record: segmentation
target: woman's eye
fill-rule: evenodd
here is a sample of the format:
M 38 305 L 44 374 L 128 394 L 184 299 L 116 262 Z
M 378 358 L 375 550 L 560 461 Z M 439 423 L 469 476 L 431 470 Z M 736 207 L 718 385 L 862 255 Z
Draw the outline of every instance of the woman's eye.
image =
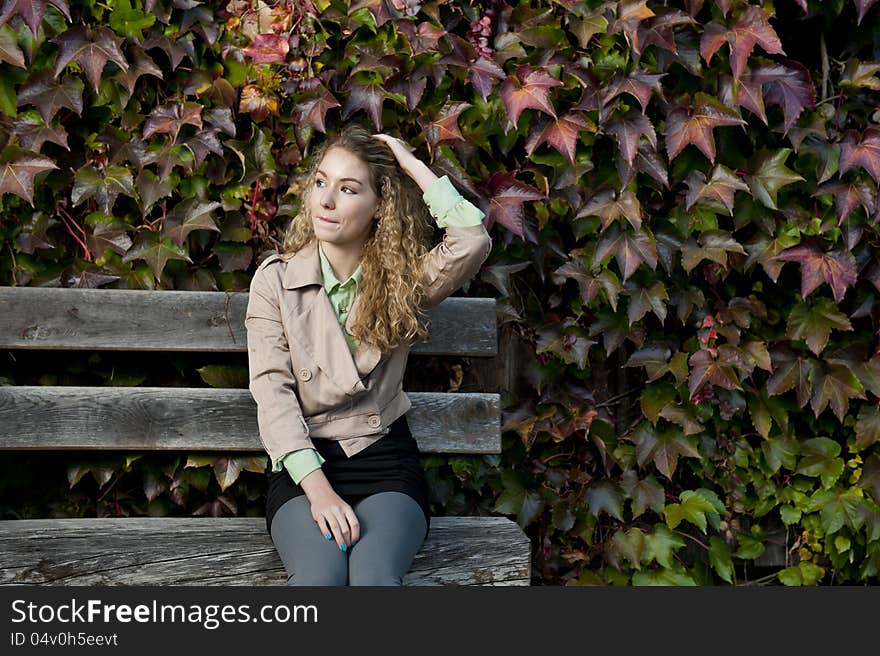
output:
M 347 193 L 357 193 L 350 187 L 345 186 L 341 189 Z
M 318 187 L 323 187 L 324 185 L 324 181 L 319 179 L 318 179 L 315 181 L 315 185 Z

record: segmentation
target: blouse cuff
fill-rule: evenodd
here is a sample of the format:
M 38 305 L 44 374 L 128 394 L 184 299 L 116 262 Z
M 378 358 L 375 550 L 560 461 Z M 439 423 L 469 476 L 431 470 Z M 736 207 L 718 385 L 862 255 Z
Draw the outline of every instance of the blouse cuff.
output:
M 278 462 L 273 465 L 273 471 L 280 471 L 281 467 L 287 470 L 294 483 L 298 485 L 300 481 L 313 471 L 321 467 L 325 459 L 314 449 L 310 448 L 304 448 L 287 454 L 281 458 Z
M 439 227 L 444 228 L 449 226 L 464 227 L 480 225 L 485 217 L 484 213 L 463 197 L 452 184 L 448 177 L 444 175 L 433 182 L 423 195 L 423 199 Z

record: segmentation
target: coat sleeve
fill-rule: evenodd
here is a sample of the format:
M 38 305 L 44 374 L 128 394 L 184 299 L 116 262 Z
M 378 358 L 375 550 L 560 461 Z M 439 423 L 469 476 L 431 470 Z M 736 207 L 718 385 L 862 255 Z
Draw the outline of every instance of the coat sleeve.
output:
M 443 240 L 423 257 L 423 281 L 426 293 L 425 307 L 430 308 L 440 303 L 475 275 L 491 252 L 492 241 L 481 220 L 483 216 L 482 212 L 459 194 L 444 175 L 425 192 L 424 198 L 430 212 L 438 224 L 444 228 Z M 461 225 L 465 223 L 474 223 L 471 225 Z M 464 221 L 460 217 L 467 217 Z
M 297 381 L 293 371 L 288 344 L 282 324 L 277 296 L 270 288 L 265 269 L 257 269 L 251 284 L 245 321 L 248 347 L 249 389 L 257 405 L 257 415 L 260 438 L 272 462 L 273 470 L 281 459 L 290 452 L 306 448 L 314 448 L 297 394 Z

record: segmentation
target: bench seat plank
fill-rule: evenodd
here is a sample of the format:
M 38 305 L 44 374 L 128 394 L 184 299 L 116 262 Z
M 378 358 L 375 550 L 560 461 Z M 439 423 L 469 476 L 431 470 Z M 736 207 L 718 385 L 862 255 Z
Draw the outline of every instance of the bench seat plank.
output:
M 53 350 L 60 349 L 103 350 L 226 352 L 247 352 L 244 322 L 248 296 L 246 292 L 207 292 L 11 287 L 0 287 L 0 348 Z M 430 342 L 413 346 L 412 353 L 431 355 L 493 356 L 497 354 L 496 301 L 490 298 L 461 298 L 451 297 L 430 310 Z
M 267 533 L 263 517 L 235 518 L 109 518 L 4 520 L 0 543 L 3 561 L 0 565 L 0 584 L 97 585 L 285 585 L 285 570 Z M 515 521 L 501 517 L 432 517 L 430 534 L 404 580 L 404 585 L 530 585 L 530 542 Z
M 255 405 L 249 390 L 204 388 L 96 387 L 59 386 L 0 386 L 0 450 L 75 449 L 226 451 L 261 451 Z M 501 452 L 499 394 L 471 393 L 407 393 L 414 406 L 407 413 L 410 429 L 424 452 L 491 454 Z

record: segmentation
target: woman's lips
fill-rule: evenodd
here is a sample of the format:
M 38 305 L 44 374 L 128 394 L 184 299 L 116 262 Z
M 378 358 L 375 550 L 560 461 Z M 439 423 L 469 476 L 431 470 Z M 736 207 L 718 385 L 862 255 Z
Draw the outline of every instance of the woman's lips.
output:
M 336 224 L 338 222 L 329 219 L 325 217 L 320 217 L 321 216 L 318 217 L 320 221 L 332 224 Z

